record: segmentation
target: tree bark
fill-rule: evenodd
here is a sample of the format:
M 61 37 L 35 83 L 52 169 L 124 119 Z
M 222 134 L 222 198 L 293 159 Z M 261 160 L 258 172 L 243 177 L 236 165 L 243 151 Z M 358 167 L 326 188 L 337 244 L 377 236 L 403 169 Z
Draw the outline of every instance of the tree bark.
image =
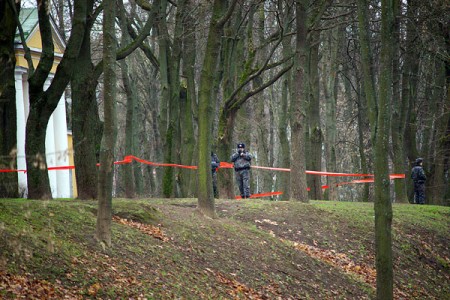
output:
M 320 32 L 317 31 L 309 34 L 309 45 L 308 50 L 309 54 L 308 67 L 308 79 L 309 103 L 308 107 L 309 113 L 308 124 L 310 152 L 308 150 L 308 159 L 309 165 L 308 169 L 315 171 L 322 171 L 322 146 L 324 137 L 323 136 L 320 119 L 320 101 L 318 65 L 319 61 L 319 44 Z M 322 199 L 322 189 L 321 176 L 313 175 L 306 175 L 309 176 L 310 187 L 309 198 L 312 199 L 318 200 Z
M 342 45 L 342 41 L 344 37 L 343 27 L 339 26 L 333 29 L 327 34 L 328 47 L 326 71 L 323 78 L 325 99 L 326 103 L 326 119 L 325 123 L 326 129 L 325 139 L 326 163 L 326 168 L 328 172 L 337 172 L 336 146 L 337 131 L 336 124 L 337 88 L 339 84 L 338 75 L 339 66 L 338 61 L 338 56 L 339 50 Z M 328 175 L 327 180 L 328 189 L 326 191 L 326 199 L 331 200 L 338 200 L 338 191 L 336 185 L 336 178 Z
M 182 67 L 182 73 L 184 77 L 182 93 L 185 97 L 180 97 L 181 102 L 180 107 L 181 115 L 180 113 L 181 132 L 181 138 L 183 146 L 183 150 L 181 153 L 181 163 L 187 165 L 196 165 L 196 158 L 194 157 L 195 149 L 197 144 L 195 135 L 195 131 L 197 119 L 196 115 L 198 110 L 197 105 L 195 82 L 196 43 L 195 32 L 196 29 L 194 17 L 190 14 L 185 15 L 186 20 L 184 24 L 186 32 L 183 36 Z M 188 197 L 193 197 L 196 192 L 196 176 L 193 175 L 191 170 L 182 169 L 180 173 L 182 178 L 181 185 L 182 194 Z M 186 11 L 191 11 L 193 5 L 190 1 L 186 1 Z
M 418 6 L 420 1 L 414 0 L 408 0 L 407 11 L 406 35 L 405 46 L 406 51 L 403 55 L 404 59 L 402 79 L 402 89 L 401 94 L 402 104 L 406 109 L 406 115 L 404 137 L 404 155 L 408 160 L 410 167 L 418 156 L 417 148 L 416 133 L 417 129 L 416 127 L 417 115 L 415 110 L 416 108 L 418 82 L 419 74 L 420 52 L 416 46 L 416 42 L 419 38 L 416 23 L 419 11 Z M 412 181 L 408 181 L 407 188 L 408 200 L 409 198 L 411 203 L 413 200 L 413 185 Z M 409 167 L 406 173 L 406 178 L 410 178 L 410 169 Z
M 292 87 L 292 70 L 290 70 L 283 76 L 281 90 L 282 88 L 278 120 L 278 128 L 280 145 L 279 158 L 279 167 L 290 169 L 290 147 L 289 140 L 290 138 L 288 130 L 289 122 L 290 118 L 289 114 L 290 108 L 290 102 Z M 290 184 L 290 172 L 277 172 L 277 183 L 278 189 L 277 189 L 284 193 L 280 196 L 281 200 L 289 200 L 291 191 Z M 282 54 L 284 58 L 290 57 L 292 54 L 291 37 L 284 37 L 282 43 Z M 290 29 L 289 21 L 292 17 L 294 10 L 287 10 L 283 19 L 283 23 L 288 32 Z M 284 62 L 284 67 L 288 66 L 288 62 Z
M 393 50 L 393 31 L 395 4 L 395 0 L 381 0 L 381 47 L 380 68 L 384 71 L 380 74 L 379 83 L 379 99 L 377 123 L 372 125 L 372 132 L 375 132 L 376 139 L 374 152 L 375 156 L 375 237 L 376 259 L 377 281 L 377 299 L 382 300 L 386 300 L 393 299 L 393 268 L 392 235 L 391 231 L 392 223 L 392 206 L 390 196 L 390 185 L 388 159 L 389 147 L 390 107 L 392 95 L 392 79 L 393 68 L 392 64 Z
M 98 208 L 96 237 L 99 242 L 107 246 L 111 246 L 112 199 L 112 192 L 114 160 L 115 147 L 117 136 L 116 97 L 116 38 L 114 29 L 116 12 L 116 4 L 114 0 L 104 0 L 103 31 L 103 48 L 104 92 L 104 128 L 100 154 L 100 161 L 98 187 Z
M 122 82 L 126 97 L 126 108 L 125 131 L 125 151 L 124 155 L 137 155 L 134 145 L 135 131 L 135 106 L 137 101 L 136 90 L 136 82 L 133 78 L 132 72 L 129 72 L 129 67 L 127 59 L 120 60 L 120 67 Z M 131 199 L 136 197 L 135 170 L 137 167 L 133 161 L 132 163 L 126 164 L 122 166 L 123 181 L 125 192 L 125 197 Z M 119 1 L 120 8 L 118 12 L 118 16 L 120 27 L 122 31 L 121 42 L 122 45 L 126 45 L 130 43 L 131 39 L 128 32 L 124 6 L 123 1 Z
M 44 86 L 47 79 L 53 63 L 54 53 L 52 35 L 49 16 L 46 9 L 49 4 L 47 0 L 43 0 L 40 6 L 38 6 L 39 25 L 41 34 L 43 49 L 39 63 L 36 69 L 29 79 L 30 112 L 27 120 L 26 131 L 26 141 L 25 145 L 27 170 L 28 194 L 28 198 L 35 199 L 51 199 L 52 197 L 47 169 L 45 143 L 46 128 L 51 115 L 55 109 L 72 75 L 74 67 L 76 64 L 78 55 L 84 34 L 84 27 L 86 16 L 86 1 L 75 1 L 74 19 L 71 34 L 63 57 L 59 65 L 52 81 L 48 89 L 44 91 Z
M 303 202 L 309 202 L 308 198 L 306 180 L 305 144 L 305 135 L 304 123 L 306 111 L 304 90 L 305 84 L 306 52 L 307 24 L 306 26 L 307 14 L 307 5 L 308 1 L 304 0 L 296 0 L 296 45 L 294 63 L 294 75 L 293 93 L 291 101 L 291 117 L 290 121 L 291 127 L 291 164 L 290 183 L 291 191 L 290 193 L 291 199 Z
M 392 110 L 391 123 L 392 154 L 393 170 L 394 174 L 401 174 L 406 172 L 405 163 L 405 159 L 403 147 L 403 139 L 405 126 L 404 121 L 406 117 L 406 108 L 402 105 L 403 103 L 400 99 L 401 95 L 400 90 L 400 30 L 400 11 L 401 5 L 400 1 L 396 1 L 396 5 L 394 14 L 395 18 L 394 36 L 393 40 L 394 44 L 393 69 L 393 78 L 398 80 L 394 80 L 393 84 Z M 408 203 L 405 180 L 394 180 L 395 202 L 402 203 Z
M 376 102 L 375 85 L 375 74 L 371 68 L 371 62 L 372 58 L 370 52 L 371 45 L 368 34 L 368 19 L 366 13 L 369 3 L 365 0 L 358 0 L 358 10 L 360 30 L 360 38 L 362 58 L 362 65 L 364 72 L 364 84 L 370 108 L 369 120 L 371 128 L 372 142 L 374 146 L 375 176 L 375 239 L 377 282 L 376 295 L 377 299 L 393 299 L 392 236 L 391 232 L 392 216 L 392 208 L 390 196 L 390 184 L 388 162 L 390 114 L 390 106 L 392 95 L 392 71 L 393 41 L 392 41 L 395 5 L 392 0 L 381 0 L 381 50 L 380 67 L 383 71 L 379 78 L 379 98 Z
M 213 6 L 213 13 L 209 27 L 204 59 L 200 77 L 199 96 L 199 116 L 203 116 L 199 120 L 199 136 L 198 141 L 199 145 L 198 154 L 198 207 L 200 212 L 209 217 L 216 217 L 212 185 L 210 158 L 211 146 L 211 136 L 213 104 L 213 91 L 210 83 L 214 81 L 214 75 L 217 68 L 218 59 L 220 51 L 222 34 L 225 23 L 230 17 L 236 3 L 235 0 L 226 8 L 224 1 L 215 0 Z
M 72 101 L 72 127 L 73 139 L 75 172 L 77 185 L 78 199 L 86 200 L 97 199 L 97 195 L 98 189 L 97 184 L 98 170 L 96 165 L 99 161 L 100 146 L 103 128 L 103 125 L 99 117 L 96 95 L 96 89 L 98 81 L 94 73 L 94 67 L 91 57 L 91 39 L 90 34 L 92 26 L 93 0 L 87 1 L 87 9 L 86 14 L 87 18 L 85 33 L 77 60 L 77 64 L 74 65 L 74 73 L 71 81 Z
M 10 1 L 1 1 L 0 6 L 0 11 L 3 12 L 0 16 L 0 79 L 0 110 L 0 141 L 3 141 L 0 145 L 0 169 L 10 169 L 15 170 L 17 167 L 17 127 L 16 104 L 15 75 L 14 72 L 16 64 L 14 49 L 14 41 L 17 25 L 18 27 L 16 13 L 18 14 L 20 10 L 20 1 L 15 3 L 15 10 L 11 5 Z M 19 196 L 18 192 L 18 176 L 17 172 L 0 172 L 0 198 L 15 198 Z

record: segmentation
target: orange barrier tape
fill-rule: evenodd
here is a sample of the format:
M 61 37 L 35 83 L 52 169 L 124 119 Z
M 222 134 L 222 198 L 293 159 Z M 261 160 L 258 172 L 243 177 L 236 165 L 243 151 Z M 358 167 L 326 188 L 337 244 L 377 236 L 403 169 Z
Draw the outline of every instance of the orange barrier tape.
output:
M 372 177 L 375 175 L 371 174 L 351 173 L 324 172 L 322 171 L 312 171 L 306 170 L 306 174 L 313 175 L 327 176 L 340 177 Z M 286 168 L 267 167 L 259 166 L 251 166 L 252 169 L 261 169 L 279 171 L 290 172 L 291 170 L 292 169 Z M 405 178 L 405 174 L 391 174 L 389 179 L 400 179 Z M 225 162 L 221 162 L 220 164 L 220 168 L 233 168 L 233 164 L 231 163 Z
M 22 170 L 10 169 L 0 169 L 0 173 L 16 172 L 22 172 L 26 173 L 26 170 Z
M 120 165 L 121 164 L 127 164 L 131 163 L 135 161 L 145 164 L 158 167 L 173 167 L 197 170 L 199 168 L 196 166 L 190 166 L 178 164 L 168 163 L 157 163 L 145 160 L 132 155 L 126 155 L 123 160 L 114 162 L 114 164 Z M 313 175 L 325 176 L 344 177 L 374 177 L 374 174 L 345 173 L 330 172 L 314 171 L 308 171 L 307 169 L 306 174 Z M 251 169 L 262 169 L 278 171 L 290 172 L 290 168 L 280 168 L 270 167 L 256 166 L 252 166 Z M 75 169 L 75 166 L 59 166 L 55 167 L 49 167 L 48 170 L 66 170 Z M 233 163 L 225 162 L 220 162 L 219 168 L 233 168 Z M 391 174 L 389 179 L 401 179 L 405 178 L 405 174 Z M 11 172 L 22 172 L 26 173 L 26 170 L 0 169 L 0 173 Z M 354 183 L 373 182 L 373 179 L 363 179 L 359 181 L 351 181 Z M 321 188 L 327 188 L 326 186 Z
M 189 166 L 177 164 L 169 163 L 156 163 L 141 159 L 132 155 L 128 155 L 124 157 L 124 160 L 114 162 L 114 164 L 127 164 L 132 162 L 133 160 L 144 164 L 156 166 L 161 166 L 174 167 L 190 169 L 197 169 L 197 166 Z
M 265 193 L 253 194 L 249 197 L 251 198 L 258 198 L 270 196 L 279 195 L 283 194 L 282 192 L 278 191 L 276 192 L 271 192 Z M 243 198 L 241 196 L 237 196 L 236 195 L 235 199 L 239 200 Z
M 75 169 L 75 166 L 59 166 L 55 167 L 48 167 L 48 170 L 66 170 Z

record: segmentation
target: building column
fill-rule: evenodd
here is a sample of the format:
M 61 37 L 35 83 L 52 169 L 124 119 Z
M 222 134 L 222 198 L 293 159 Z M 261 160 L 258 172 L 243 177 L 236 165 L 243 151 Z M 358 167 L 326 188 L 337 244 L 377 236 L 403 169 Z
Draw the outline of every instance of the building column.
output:
M 65 95 L 63 94 L 55 110 L 52 115 L 53 121 L 53 128 L 50 127 L 50 123 L 46 132 L 53 131 L 54 141 L 55 159 L 54 166 L 70 166 L 69 155 L 67 129 L 66 111 L 65 100 Z M 49 171 L 57 174 L 56 178 L 57 196 L 55 197 L 62 198 L 71 198 L 71 185 L 70 170 L 65 170 Z
M 26 170 L 25 135 L 26 137 L 26 121 L 27 121 L 29 105 L 24 101 L 28 99 L 24 93 L 28 94 L 28 84 L 26 80 L 23 75 L 23 71 L 16 69 L 15 72 L 16 103 L 17 119 L 17 161 L 18 177 L 19 195 L 26 198 L 28 194 L 27 185 L 27 177 L 26 173 L 19 170 Z

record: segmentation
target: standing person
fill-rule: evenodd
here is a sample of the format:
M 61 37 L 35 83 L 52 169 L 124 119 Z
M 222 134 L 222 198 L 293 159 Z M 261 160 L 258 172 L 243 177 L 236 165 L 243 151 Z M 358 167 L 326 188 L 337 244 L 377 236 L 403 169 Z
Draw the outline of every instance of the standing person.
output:
M 231 155 L 231 160 L 234 164 L 235 175 L 236 177 L 236 182 L 238 185 L 241 197 L 244 199 L 246 198 L 250 198 L 250 171 L 252 155 L 246 151 L 244 143 L 239 143 L 235 152 Z
M 217 179 L 217 170 L 220 165 L 220 162 L 217 155 L 213 152 L 211 150 L 211 164 L 212 180 L 213 186 L 214 198 L 218 198 Z
M 411 172 L 411 177 L 414 182 L 414 203 L 419 204 L 425 204 L 425 188 L 426 176 L 422 166 L 423 162 L 423 158 L 417 158 L 415 162 L 415 166 L 413 168 Z

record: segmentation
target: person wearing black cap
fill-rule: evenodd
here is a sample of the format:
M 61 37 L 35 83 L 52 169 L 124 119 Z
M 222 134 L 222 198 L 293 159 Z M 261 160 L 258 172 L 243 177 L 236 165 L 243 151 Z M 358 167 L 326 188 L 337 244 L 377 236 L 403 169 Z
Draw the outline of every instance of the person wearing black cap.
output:
M 411 172 L 411 177 L 414 182 L 414 203 L 419 204 L 425 204 L 425 188 L 426 176 L 422 166 L 423 162 L 423 158 L 417 158 L 415 162 L 415 166 L 413 168 Z
M 244 143 L 238 143 L 236 151 L 231 155 L 231 160 L 234 164 L 235 175 L 236 177 L 236 182 L 239 188 L 240 194 L 243 199 L 251 197 L 250 190 L 250 171 L 252 155 L 246 151 Z

